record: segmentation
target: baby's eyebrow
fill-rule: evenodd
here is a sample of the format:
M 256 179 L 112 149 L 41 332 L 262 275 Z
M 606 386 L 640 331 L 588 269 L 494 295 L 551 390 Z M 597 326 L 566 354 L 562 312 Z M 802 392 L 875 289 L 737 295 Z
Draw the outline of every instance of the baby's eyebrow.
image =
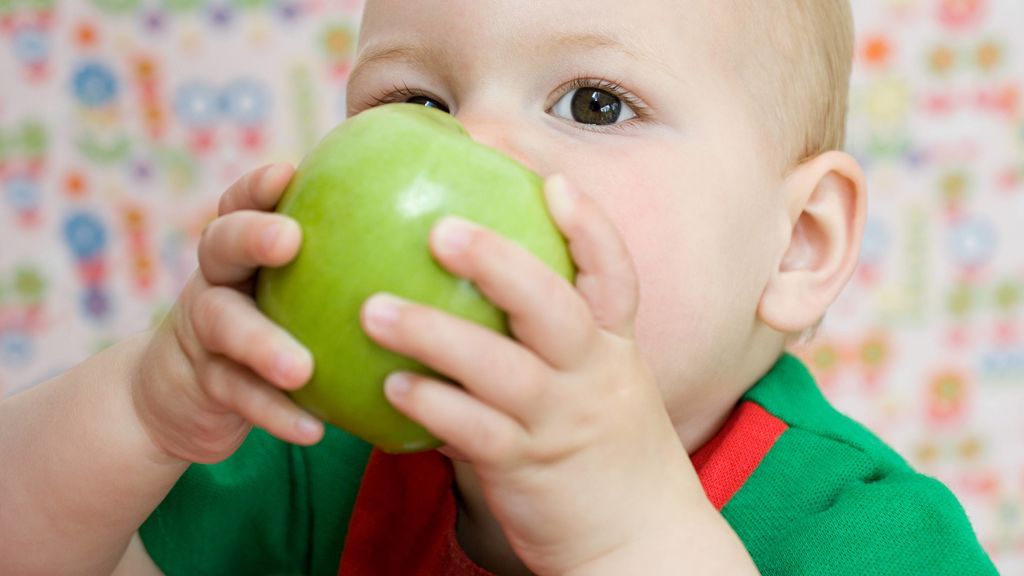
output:
M 547 43 L 557 47 L 592 49 L 609 49 L 621 52 L 634 60 L 642 60 L 639 55 L 641 51 L 635 46 L 611 35 L 598 32 L 581 32 L 558 36 Z
M 387 46 L 368 48 L 364 53 L 360 54 L 350 73 L 348 81 L 352 85 L 358 77 L 373 65 L 391 61 L 406 61 L 416 65 L 422 65 L 424 60 L 422 50 L 410 45 Z

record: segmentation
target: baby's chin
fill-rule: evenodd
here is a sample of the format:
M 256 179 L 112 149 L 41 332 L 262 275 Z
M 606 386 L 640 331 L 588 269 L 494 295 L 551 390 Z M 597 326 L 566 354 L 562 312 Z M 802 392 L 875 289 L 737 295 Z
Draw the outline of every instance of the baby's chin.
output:
M 463 453 L 457 449 L 448 445 L 446 445 L 436 449 L 438 450 L 436 451 L 454 461 L 469 463 L 468 457 Z

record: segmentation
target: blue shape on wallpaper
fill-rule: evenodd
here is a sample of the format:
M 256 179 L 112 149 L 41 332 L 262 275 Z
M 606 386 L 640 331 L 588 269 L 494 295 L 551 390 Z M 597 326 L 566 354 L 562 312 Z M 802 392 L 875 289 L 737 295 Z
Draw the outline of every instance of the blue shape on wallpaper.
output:
M 118 92 L 118 82 L 112 71 L 106 66 L 98 62 L 86 62 L 78 67 L 72 78 L 74 93 L 78 100 L 85 106 L 96 108 L 106 106 L 114 101 Z
M 68 218 L 64 226 L 65 240 L 77 260 L 82 261 L 91 259 L 103 250 L 106 244 L 106 230 L 101 221 L 90 213 L 78 212 Z
M 173 104 L 174 111 L 184 125 L 201 128 L 210 126 L 219 119 L 220 112 L 217 91 L 207 83 L 194 81 L 183 85 L 176 91 Z
M 17 30 L 13 35 L 12 44 L 13 53 L 18 60 L 25 64 L 33 64 L 44 62 L 48 57 L 50 53 L 50 39 L 44 32 L 36 28 L 30 27 L 26 27 Z
M 295 19 L 302 15 L 302 5 L 296 0 L 279 0 L 277 12 L 281 20 L 290 21 Z
M 265 84 L 252 79 L 242 78 L 231 83 L 222 92 L 220 102 L 224 115 L 243 126 L 252 126 L 262 124 L 269 116 L 270 106 L 270 93 Z
M 972 217 L 957 223 L 951 228 L 947 243 L 947 248 L 954 261 L 961 266 L 978 266 L 987 263 L 991 258 L 997 247 L 998 241 L 994 227 L 988 219 L 977 217 Z
M 6 366 L 12 367 L 16 367 L 24 365 L 31 359 L 33 352 L 33 347 L 31 339 L 21 331 L 15 330 L 0 332 L 0 363 Z
M 6 188 L 6 198 L 11 207 L 18 212 L 24 212 L 34 210 L 39 206 L 40 200 L 40 188 L 38 182 L 26 176 L 14 176 L 7 179 L 4 183 L 4 188 Z
M 109 315 L 111 308 L 111 301 L 108 292 L 98 286 L 89 286 L 82 295 L 81 306 L 87 318 L 94 320 L 101 320 L 105 318 Z
M 226 27 L 230 25 L 234 18 L 234 12 L 230 6 L 223 2 L 212 2 L 206 12 L 211 24 L 217 27 Z
M 141 18 L 142 27 L 149 33 L 159 33 L 163 31 L 166 26 L 167 17 L 161 9 L 153 7 L 142 13 Z
M 878 219 L 873 217 L 869 217 L 865 225 L 860 256 L 860 261 L 867 264 L 879 264 L 884 258 L 889 251 L 891 245 L 889 231 L 883 222 Z
M 985 378 L 993 378 L 1006 379 L 1010 382 L 1020 382 L 1024 374 L 1024 349 L 1008 349 L 1004 350 L 990 350 L 983 354 L 979 361 L 979 371 Z

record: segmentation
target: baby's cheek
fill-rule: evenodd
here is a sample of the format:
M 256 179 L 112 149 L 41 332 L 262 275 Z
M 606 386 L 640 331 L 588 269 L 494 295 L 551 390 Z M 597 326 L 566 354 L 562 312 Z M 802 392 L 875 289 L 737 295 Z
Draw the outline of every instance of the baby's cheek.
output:
M 640 306 L 637 319 L 638 341 L 642 351 L 676 347 L 695 340 L 706 329 L 709 287 L 715 283 L 716 271 L 708 269 L 709 262 L 701 260 L 714 254 L 706 221 L 708 216 L 700 206 L 694 206 L 700 195 L 686 189 L 685 183 L 693 180 L 686 176 L 685 163 L 666 158 L 663 150 L 619 150 L 603 162 L 587 162 L 587 169 L 567 174 L 582 192 L 593 198 L 612 221 L 630 252 L 640 287 Z
M 714 331 L 713 320 L 717 305 L 713 297 L 715 290 L 714 272 L 698 261 L 699 254 L 683 235 L 650 228 L 638 227 L 631 236 L 634 263 L 640 289 L 640 298 L 636 321 L 636 336 L 638 347 L 656 373 L 664 371 L 682 356 L 693 360 L 708 351 L 703 348 L 709 344 L 707 336 Z

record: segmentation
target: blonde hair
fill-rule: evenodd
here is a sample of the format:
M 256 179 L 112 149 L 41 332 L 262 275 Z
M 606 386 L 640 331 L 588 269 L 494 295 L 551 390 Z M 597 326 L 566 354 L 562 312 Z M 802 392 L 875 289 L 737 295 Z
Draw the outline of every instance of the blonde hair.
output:
M 734 31 L 736 41 L 725 43 L 733 53 L 726 55 L 728 65 L 733 68 L 743 92 L 751 98 L 756 118 L 763 124 L 771 149 L 777 151 L 780 167 L 785 170 L 827 151 L 842 149 L 844 144 L 848 93 L 854 46 L 853 18 L 848 0 L 731 0 L 728 24 Z

